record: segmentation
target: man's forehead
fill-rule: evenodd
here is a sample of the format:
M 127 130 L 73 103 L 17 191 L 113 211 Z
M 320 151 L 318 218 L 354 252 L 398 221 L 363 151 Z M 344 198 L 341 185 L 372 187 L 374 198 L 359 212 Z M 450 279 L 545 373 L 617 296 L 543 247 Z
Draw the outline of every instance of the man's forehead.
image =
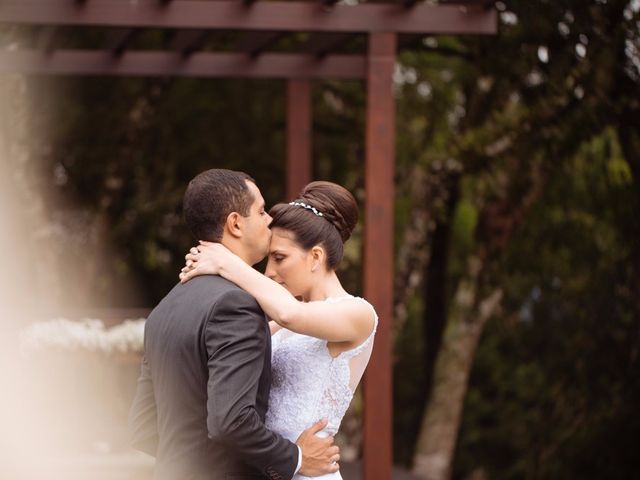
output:
M 246 180 L 248 187 L 250 190 L 252 194 L 254 199 L 254 203 L 257 203 L 264 204 L 264 200 L 259 189 L 255 183 L 251 181 L 247 180 Z

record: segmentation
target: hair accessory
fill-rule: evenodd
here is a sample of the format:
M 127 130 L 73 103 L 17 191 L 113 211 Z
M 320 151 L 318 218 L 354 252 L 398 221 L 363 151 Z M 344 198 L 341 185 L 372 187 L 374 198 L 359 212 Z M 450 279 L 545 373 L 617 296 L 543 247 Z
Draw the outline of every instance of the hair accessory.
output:
M 323 213 L 319 212 L 316 208 L 302 202 L 290 202 L 289 205 L 298 206 L 299 206 L 312 211 L 316 216 L 323 217 Z

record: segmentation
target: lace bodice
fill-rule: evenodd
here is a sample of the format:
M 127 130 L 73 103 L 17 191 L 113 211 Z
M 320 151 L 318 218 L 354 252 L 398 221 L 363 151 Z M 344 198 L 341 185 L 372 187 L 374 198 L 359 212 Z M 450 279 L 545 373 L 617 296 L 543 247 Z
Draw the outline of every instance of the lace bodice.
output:
M 324 300 L 330 302 L 356 299 L 366 303 L 371 309 L 374 320 L 374 326 L 370 335 L 365 341 L 354 349 L 343 352 L 336 357 L 332 357 L 328 348 L 327 341 L 281 329 L 272 336 L 272 382 L 268 409 L 265 422 L 267 427 L 294 442 L 301 432 L 323 418 L 328 418 L 328 425 L 325 429 L 326 434 L 333 435 L 337 432 L 370 357 L 378 318 L 372 306 L 362 298 L 346 296 Z

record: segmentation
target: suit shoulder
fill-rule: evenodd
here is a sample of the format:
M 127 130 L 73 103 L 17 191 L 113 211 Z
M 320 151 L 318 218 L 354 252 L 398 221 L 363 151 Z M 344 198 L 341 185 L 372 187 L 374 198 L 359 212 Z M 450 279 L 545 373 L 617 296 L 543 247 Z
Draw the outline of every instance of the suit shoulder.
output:
M 227 289 L 217 297 L 215 304 L 212 305 L 209 318 L 215 322 L 227 320 L 238 321 L 242 320 L 253 321 L 260 320 L 260 323 L 266 322 L 266 318 L 262 309 L 256 299 L 247 292 L 235 285 L 231 283 L 232 287 Z
M 190 316 L 198 314 L 206 316 L 208 312 L 215 308 L 216 304 L 232 292 L 238 291 L 243 292 L 238 286 L 219 276 L 209 275 L 204 275 L 193 278 L 185 284 L 177 283 L 165 296 L 152 311 L 148 319 L 153 322 L 156 318 L 161 319 L 165 319 L 175 315 L 186 315 Z
M 204 301 L 205 298 L 207 302 L 214 304 L 220 299 L 224 297 L 230 292 L 241 290 L 237 285 L 217 275 L 200 275 L 183 284 L 178 283 L 174 289 L 178 295 L 183 294 L 189 297 L 194 297 L 199 299 L 199 301 Z
M 254 310 L 263 315 L 263 312 L 256 299 L 246 291 L 238 287 L 234 284 L 232 284 L 234 288 L 230 288 L 226 290 L 218 297 L 214 307 L 217 310 L 226 310 L 230 308 L 235 309 L 244 308 Z
M 202 275 L 190 280 L 185 286 L 192 282 L 200 280 L 197 285 L 197 289 L 205 291 L 207 296 L 212 303 L 212 305 L 229 302 L 238 305 L 260 307 L 254 297 L 234 283 L 222 277 L 215 275 Z

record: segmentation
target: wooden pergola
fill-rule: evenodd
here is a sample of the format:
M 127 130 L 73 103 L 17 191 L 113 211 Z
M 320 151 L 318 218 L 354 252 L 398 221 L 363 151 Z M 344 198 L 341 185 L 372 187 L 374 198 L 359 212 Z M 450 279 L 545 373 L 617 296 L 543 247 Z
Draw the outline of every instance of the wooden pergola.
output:
M 0 0 L 0 25 L 13 25 L 30 31 L 35 41 L 25 47 L 0 49 L 0 73 L 18 73 L 42 75 L 83 75 L 277 78 L 287 80 L 287 194 L 290 199 L 312 178 L 311 146 L 312 118 L 310 95 L 313 79 L 364 79 L 367 91 L 366 116 L 365 201 L 363 274 L 364 296 L 375 305 L 381 320 L 371 361 L 364 383 L 364 422 L 363 463 L 364 479 L 391 479 L 392 451 L 392 359 L 393 278 L 395 106 L 392 88 L 396 53 L 399 49 L 420 48 L 425 36 L 440 34 L 495 34 L 497 27 L 497 15 L 491 0 L 468 0 L 421 3 L 415 0 L 377 1 L 298 0 L 290 1 L 220 0 Z M 103 29 L 103 41 L 99 48 L 59 48 L 57 40 L 64 29 Z M 139 49 L 137 39 L 149 30 L 161 30 L 166 41 L 153 50 Z

